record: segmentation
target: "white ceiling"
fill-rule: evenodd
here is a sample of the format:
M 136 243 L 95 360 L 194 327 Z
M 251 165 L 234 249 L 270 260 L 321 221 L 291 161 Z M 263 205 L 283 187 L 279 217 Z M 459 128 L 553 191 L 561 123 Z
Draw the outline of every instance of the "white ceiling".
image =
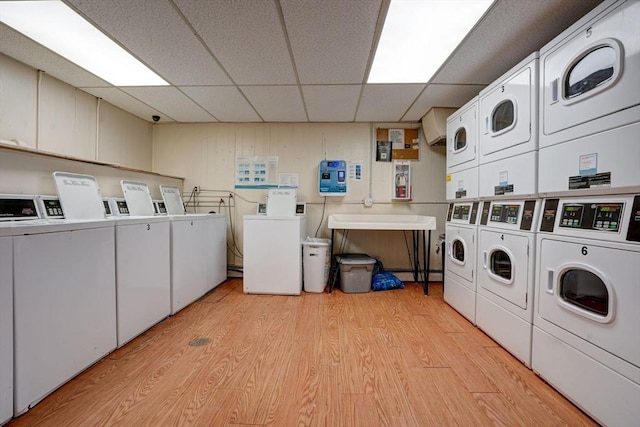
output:
M 164 122 L 418 122 L 431 107 L 459 107 L 522 59 L 538 49 L 598 4 L 600 0 L 498 0 L 428 84 L 371 85 L 366 82 L 384 17 L 388 8 L 387 0 L 64 0 L 72 7 L 170 83 L 169 87 L 115 87 L 69 62 L 4 25 L 0 23 L 0 52 L 51 75 L 148 121 L 156 114 Z

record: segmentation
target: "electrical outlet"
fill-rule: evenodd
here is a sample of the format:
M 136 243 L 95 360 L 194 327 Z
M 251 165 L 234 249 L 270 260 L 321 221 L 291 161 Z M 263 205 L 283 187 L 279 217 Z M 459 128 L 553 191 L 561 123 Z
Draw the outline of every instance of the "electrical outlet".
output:
M 193 190 L 194 192 L 198 192 L 200 191 L 200 187 L 198 186 L 194 186 Z
M 365 198 L 363 202 L 365 207 L 371 207 L 373 204 L 373 199 L 371 198 Z

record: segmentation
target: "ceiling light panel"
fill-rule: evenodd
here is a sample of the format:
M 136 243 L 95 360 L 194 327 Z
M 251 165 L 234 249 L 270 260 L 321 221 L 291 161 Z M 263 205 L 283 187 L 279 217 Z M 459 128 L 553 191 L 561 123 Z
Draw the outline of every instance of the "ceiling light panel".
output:
M 367 83 L 426 83 L 455 49 L 482 16 L 491 4 L 493 0 L 392 0 L 389 8 Z
M 148 65 L 175 86 L 188 85 L 231 85 L 231 82 L 224 71 L 197 37 L 171 2 L 154 0 L 111 0 L 107 1 L 85 0 L 66 0 L 75 8 Z
M 61 1 L 1 1 L 0 6 L 0 21 L 106 81 L 117 86 L 157 86 L 168 85 L 168 83 L 114 42 Z

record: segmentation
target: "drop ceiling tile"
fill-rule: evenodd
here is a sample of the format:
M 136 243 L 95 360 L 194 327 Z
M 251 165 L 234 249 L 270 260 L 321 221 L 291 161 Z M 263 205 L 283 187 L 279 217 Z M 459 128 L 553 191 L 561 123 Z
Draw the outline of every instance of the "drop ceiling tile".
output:
M 77 9 L 113 38 L 117 40 L 162 77 L 174 85 L 223 85 L 231 83 L 225 72 L 197 38 L 170 2 L 154 0 L 114 0 L 104 1 L 82 0 L 69 0 Z
M 404 84 L 400 85 L 384 84 L 370 84 L 365 85 L 356 116 L 356 121 L 385 122 L 399 122 L 405 113 L 425 86 L 424 84 Z
M 301 84 L 326 84 L 363 83 L 368 59 L 370 54 L 381 4 L 381 0 L 359 1 L 329 0 L 280 0 L 288 34 L 291 41 L 291 46 Z
M 237 85 L 260 85 L 295 84 L 296 80 L 279 14 L 274 1 L 211 1 L 175 0 L 176 4 L 229 74 Z
M 244 93 L 265 122 L 303 122 L 307 121 L 306 115 L 300 92 L 297 86 L 242 86 L 240 88 Z
M 255 111 L 242 94 L 236 87 L 226 86 L 207 86 L 205 87 L 181 87 L 180 89 L 192 99 L 205 109 L 212 115 L 222 122 L 260 122 L 262 121 Z
M 323 85 L 321 86 L 302 86 L 303 95 L 309 116 L 309 120 L 313 122 L 350 122 L 354 120 L 357 105 L 362 85 Z
M 88 86 L 99 87 L 111 87 L 111 85 L 80 67 L 74 64 L 55 53 L 14 30 L 4 24 L 0 23 L 0 52 L 17 60 L 38 70 L 43 70 L 48 74 L 74 87 Z
M 152 117 L 153 115 L 157 115 L 161 116 L 161 122 L 170 122 L 174 120 L 165 114 L 158 111 L 119 89 L 114 87 L 108 88 L 79 88 L 82 90 L 119 108 L 137 116 L 146 121 L 153 122 Z
M 161 116 L 165 114 L 179 122 L 214 122 L 217 120 L 199 106 L 192 100 L 176 88 L 163 86 L 165 87 L 127 87 L 122 90 L 144 103 L 152 106 L 161 112 Z
M 438 107 L 459 108 L 479 93 L 485 86 L 483 85 L 457 85 L 429 84 L 402 119 L 404 121 L 419 121 L 432 107 Z

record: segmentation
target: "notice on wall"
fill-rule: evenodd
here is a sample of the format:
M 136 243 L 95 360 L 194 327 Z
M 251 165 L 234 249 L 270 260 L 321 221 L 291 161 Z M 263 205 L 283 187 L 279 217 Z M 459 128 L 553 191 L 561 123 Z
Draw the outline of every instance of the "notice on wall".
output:
M 420 144 L 419 129 L 415 128 L 397 129 L 390 129 L 378 128 L 376 132 L 376 139 L 378 143 L 378 152 L 380 152 L 380 142 L 389 142 L 391 145 L 391 156 L 388 156 L 388 159 L 381 159 L 377 156 L 377 161 L 404 160 L 419 160 L 419 150 Z
M 299 174 L 295 173 L 279 173 L 279 181 L 278 186 L 281 188 L 298 188 L 299 184 Z
M 362 181 L 363 177 L 362 178 L 364 161 L 360 160 L 361 161 L 348 161 L 348 181 Z
M 235 188 L 271 188 L 278 187 L 278 156 L 238 156 L 236 159 L 236 167 Z

